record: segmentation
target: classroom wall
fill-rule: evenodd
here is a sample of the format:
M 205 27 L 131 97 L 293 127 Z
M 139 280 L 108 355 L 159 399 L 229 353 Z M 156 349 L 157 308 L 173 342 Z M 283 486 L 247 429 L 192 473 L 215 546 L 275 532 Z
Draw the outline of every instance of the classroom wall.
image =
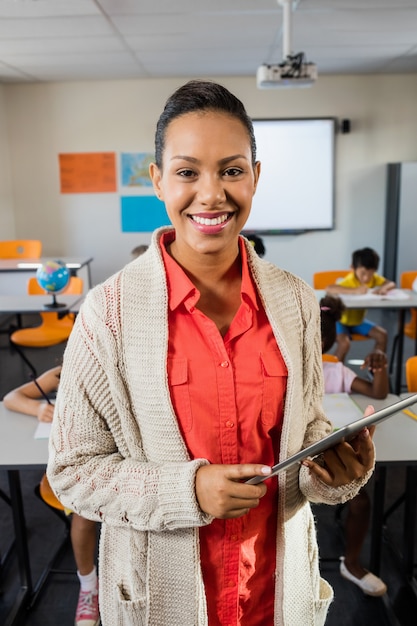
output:
M 6 118 L 10 145 L 10 165 L 16 237 L 34 237 L 42 239 L 47 256 L 93 255 L 93 282 L 101 281 L 131 259 L 130 251 L 136 244 L 149 242 L 150 234 L 120 232 L 119 194 L 59 194 L 58 154 L 68 152 L 121 151 L 144 152 L 153 151 L 154 127 L 167 97 L 184 79 L 145 80 L 6 85 L 0 93 L 0 138 Z M 351 134 L 338 134 L 336 141 L 336 165 L 335 230 L 306 233 L 301 235 L 264 237 L 268 259 L 311 282 L 313 272 L 321 269 L 348 267 L 352 249 L 368 245 L 373 246 L 383 255 L 385 211 L 385 170 L 388 162 L 417 160 L 417 81 L 415 75 L 377 75 L 373 76 L 322 76 L 311 89 L 257 90 L 255 77 L 218 79 L 243 100 L 251 117 L 299 117 L 332 116 L 351 119 Z
M 13 207 L 11 178 L 8 127 L 5 102 L 5 88 L 0 84 L 0 239 L 16 239 Z

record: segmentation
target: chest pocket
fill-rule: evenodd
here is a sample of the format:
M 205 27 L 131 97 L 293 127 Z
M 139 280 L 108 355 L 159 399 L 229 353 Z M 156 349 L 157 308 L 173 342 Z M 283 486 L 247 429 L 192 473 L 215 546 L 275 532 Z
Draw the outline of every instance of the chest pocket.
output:
M 168 368 L 169 374 L 169 385 L 171 397 L 175 413 L 177 417 L 180 428 L 184 434 L 190 431 L 193 423 L 191 405 L 188 382 L 188 362 L 186 358 L 173 358 L 169 360 Z
M 282 421 L 288 374 L 286 366 L 279 350 L 267 351 L 261 354 L 261 358 L 263 377 L 262 412 L 261 419 L 263 424 L 269 427 L 277 424 Z

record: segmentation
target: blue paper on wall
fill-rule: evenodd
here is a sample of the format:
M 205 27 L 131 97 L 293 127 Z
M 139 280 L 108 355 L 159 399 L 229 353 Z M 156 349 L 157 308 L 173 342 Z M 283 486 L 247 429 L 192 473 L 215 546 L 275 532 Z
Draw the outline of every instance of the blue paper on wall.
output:
M 151 195 L 143 195 L 139 196 L 127 196 L 121 197 L 121 226 L 122 232 L 152 232 L 157 228 L 171 223 L 166 212 L 164 203 L 155 196 Z

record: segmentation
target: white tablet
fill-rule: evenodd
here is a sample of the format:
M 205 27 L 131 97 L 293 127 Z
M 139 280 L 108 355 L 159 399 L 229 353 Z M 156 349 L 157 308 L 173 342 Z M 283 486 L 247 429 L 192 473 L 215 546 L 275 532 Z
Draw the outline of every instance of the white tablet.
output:
M 417 394 L 413 395 L 375 412 L 367 417 L 363 417 L 340 428 L 318 441 L 281 462 L 272 467 L 272 472 L 265 476 L 256 476 L 246 481 L 249 484 L 257 484 L 266 480 L 293 465 L 300 462 L 308 457 L 314 457 L 344 440 L 350 440 L 364 428 L 378 423 L 390 417 L 404 409 L 406 407 L 417 402 Z

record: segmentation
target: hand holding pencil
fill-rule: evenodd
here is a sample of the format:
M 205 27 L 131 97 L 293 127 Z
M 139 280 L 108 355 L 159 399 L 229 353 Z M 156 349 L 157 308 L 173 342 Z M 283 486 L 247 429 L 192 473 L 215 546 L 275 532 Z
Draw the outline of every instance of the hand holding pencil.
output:
M 38 421 L 50 423 L 53 419 L 54 410 L 54 406 L 48 396 L 42 388 L 38 382 L 35 377 L 31 377 L 33 382 L 46 402 L 40 402 L 37 412 L 37 417 Z

